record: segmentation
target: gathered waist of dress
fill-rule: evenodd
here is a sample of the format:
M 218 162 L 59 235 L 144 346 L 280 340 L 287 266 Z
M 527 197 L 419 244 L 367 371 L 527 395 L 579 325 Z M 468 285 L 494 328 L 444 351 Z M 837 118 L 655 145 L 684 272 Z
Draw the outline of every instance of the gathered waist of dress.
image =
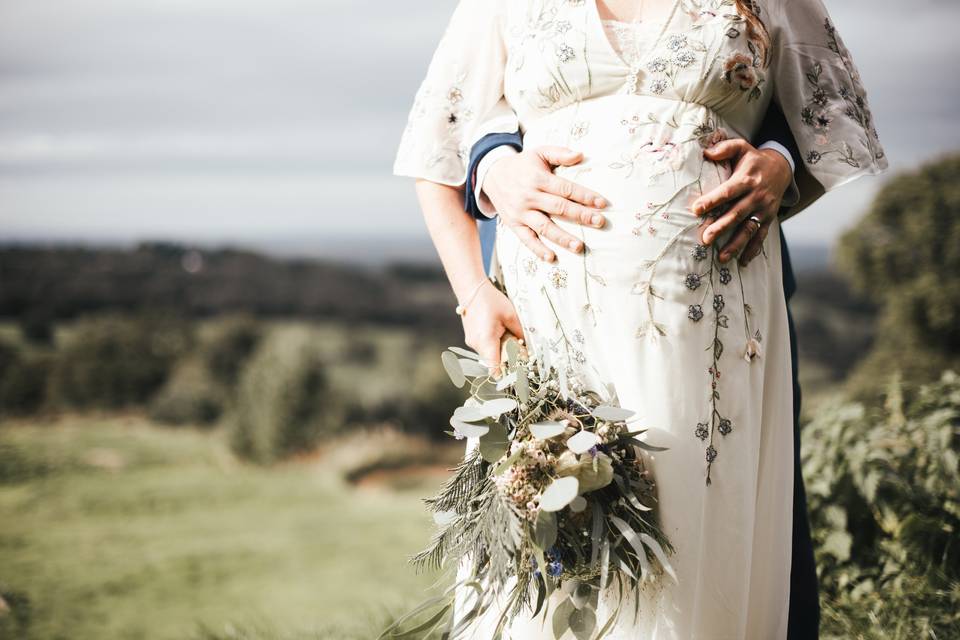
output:
M 521 124 L 525 147 L 534 144 L 552 144 L 580 149 L 586 152 L 593 149 L 624 150 L 649 143 L 678 145 L 693 142 L 706 146 L 720 139 L 740 136 L 712 107 L 701 103 L 645 94 L 608 94 L 578 101 Z

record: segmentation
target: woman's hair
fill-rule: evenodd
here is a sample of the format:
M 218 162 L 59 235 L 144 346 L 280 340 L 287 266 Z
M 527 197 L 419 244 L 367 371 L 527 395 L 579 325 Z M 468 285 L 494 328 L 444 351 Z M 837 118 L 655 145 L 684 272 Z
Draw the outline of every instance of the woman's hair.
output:
M 760 58 L 762 66 L 765 67 L 769 64 L 768 56 L 768 52 L 770 41 L 769 34 L 760 16 L 759 8 L 753 0 L 735 0 L 737 11 L 745 18 L 747 25 L 747 34 L 748 39 L 755 43 L 758 49 L 756 53 Z

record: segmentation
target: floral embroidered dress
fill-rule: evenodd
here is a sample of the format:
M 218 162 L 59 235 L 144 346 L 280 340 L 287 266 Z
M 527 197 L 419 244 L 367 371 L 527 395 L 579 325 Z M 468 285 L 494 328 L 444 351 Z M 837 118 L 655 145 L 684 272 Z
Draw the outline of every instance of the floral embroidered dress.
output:
M 793 466 L 791 370 L 777 222 L 772 223 L 762 256 L 741 269 L 735 261 L 720 264 L 715 248 L 699 244 L 698 218 L 689 211 L 690 202 L 728 177 L 732 168 L 703 159 L 703 147 L 726 137 L 752 138 L 772 99 L 782 107 L 810 174 L 827 190 L 887 167 L 858 72 L 820 0 L 757 0 L 754 5 L 769 34 L 768 65 L 763 64 L 760 43 L 732 0 L 677 0 L 656 28 L 640 28 L 639 48 L 630 53 L 611 42 L 594 0 L 460 0 L 416 95 L 395 161 L 393 173 L 458 186 L 464 183 L 470 146 L 487 132 L 521 130 L 526 148 L 556 144 L 584 152 L 584 162 L 555 172 L 608 198 L 604 229 L 557 223 L 585 241 L 582 255 L 559 251 L 555 264 L 543 263 L 506 228 L 498 229 L 495 267 L 516 307 L 530 346 L 563 371 L 569 385 L 593 389 L 637 412 L 633 422 L 653 444 L 670 447 L 649 460 L 658 485 L 660 519 L 676 550 L 673 562 L 679 581 L 651 581 L 638 594 L 639 616 L 624 615 L 610 639 L 773 639 L 786 637 L 791 549 Z M 506 635 L 517 640 L 552 637 L 549 614 L 542 630 L 540 620 L 518 619 Z M 474 637 L 487 638 L 482 627 Z

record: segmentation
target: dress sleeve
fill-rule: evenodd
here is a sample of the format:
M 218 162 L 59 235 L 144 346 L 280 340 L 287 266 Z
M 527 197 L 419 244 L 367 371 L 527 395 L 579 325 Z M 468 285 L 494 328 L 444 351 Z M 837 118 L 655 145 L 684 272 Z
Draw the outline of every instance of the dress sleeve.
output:
M 505 0 L 459 0 L 451 18 L 427 68 L 426 74 L 416 93 L 393 165 L 393 174 L 421 178 L 446 185 L 459 186 L 464 184 L 471 145 L 486 133 L 497 130 L 510 131 L 517 129 L 517 118 L 504 97 L 503 81 L 507 55 L 504 33 L 506 17 Z
M 771 15 L 767 25 L 771 40 L 771 71 L 774 98 L 781 107 L 798 146 L 806 170 L 828 191 L 863 175 L 877 174 L 885 170 L 888 164 L 876 130 L 863 83 L 851 57 L 821 0 L 770 0 Z

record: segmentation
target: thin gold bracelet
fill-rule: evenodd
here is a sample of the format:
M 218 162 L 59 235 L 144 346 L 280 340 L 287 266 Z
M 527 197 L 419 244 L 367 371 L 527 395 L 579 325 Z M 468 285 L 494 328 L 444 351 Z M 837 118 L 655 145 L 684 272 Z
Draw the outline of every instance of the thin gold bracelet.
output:
M 455 308 L 455 312 L 462 317 L 467 313 L 467 307 L 471 303 L 484 283 L 490 281 L 488 276 L 484 276 L 484 278 L 475 286 L 466 303 L 458 304 Z

